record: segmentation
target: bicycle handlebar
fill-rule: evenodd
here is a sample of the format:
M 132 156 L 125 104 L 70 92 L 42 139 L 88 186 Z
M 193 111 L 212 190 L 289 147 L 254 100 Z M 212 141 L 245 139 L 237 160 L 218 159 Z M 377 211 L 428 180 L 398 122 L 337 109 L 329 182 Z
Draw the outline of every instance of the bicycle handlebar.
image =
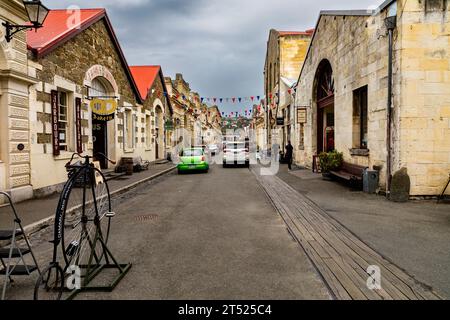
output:
M 83 156 L 82 154 L 76 152 L 74 153 L 73 153 L 71 158 L 67 164 L 66 163 L 66 167 L 70 167 L 71 166 L 75 156 L 77 156 L 80 158 L 89 159 L 93 159 L 98 157 L 96 156 L 100 156 L 102 157 L 115 166 L 116 162 L 108 158 L 105 154 L 101 153 L 97 153 L 92 156 L 87 155 Z

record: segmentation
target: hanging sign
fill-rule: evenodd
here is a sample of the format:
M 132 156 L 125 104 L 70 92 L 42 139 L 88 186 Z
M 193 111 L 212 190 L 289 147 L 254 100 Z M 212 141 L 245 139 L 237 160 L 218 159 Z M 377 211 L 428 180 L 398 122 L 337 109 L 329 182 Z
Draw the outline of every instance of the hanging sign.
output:
M 307 123 L 307 109 L 303 107 L 297 109 L 297 123 L 299 124 L 303 124 Z
M 93 120 L 103 122 L 105 122 L 113 120 L 115 116 L 115 112 L 117 108 L 117 101 L 113 99 L 106 100 L 100 99 L 94 99 L 90 102 L 90 106 L 92 111 Z
M 55 156 L 59 156 L 60 154 L 59 133 L 59 128 L 58 124 L 59 118 L 58 97 L 58 92 L 56 91 L 51 91 L 51 100 L 52 122 L 52 137 L 53 155 Z
M 82 141 L 82 137 L 81 118 L 81 98 L 76 98 L 75 101 L 75 108 L 76 128 L 76 136 L 77 152 L 81 154 L 83 152 Z

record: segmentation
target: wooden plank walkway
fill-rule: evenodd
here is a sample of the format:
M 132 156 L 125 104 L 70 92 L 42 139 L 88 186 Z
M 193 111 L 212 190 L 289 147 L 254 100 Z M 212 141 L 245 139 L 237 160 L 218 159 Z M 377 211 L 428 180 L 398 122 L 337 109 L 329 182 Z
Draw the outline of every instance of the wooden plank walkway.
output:
M 438 300 L 443 299 L 428 286 L 420 283 L 401 269 L 377 253 L 337 221 L 332 218 L 322 209 L 308 198 L 300 193 L 276 176 L 261 176 L 254 171 L 256 177 L 277 210 L 287 225 L 292 236 L 303 248 L 312 262 L 323 278 L 336 299 L 353 300 Z M 381 290 L 370 290 L 366 284 L 369 277 L 367 270 L 369 266 L 379 266 L 381 273 Z

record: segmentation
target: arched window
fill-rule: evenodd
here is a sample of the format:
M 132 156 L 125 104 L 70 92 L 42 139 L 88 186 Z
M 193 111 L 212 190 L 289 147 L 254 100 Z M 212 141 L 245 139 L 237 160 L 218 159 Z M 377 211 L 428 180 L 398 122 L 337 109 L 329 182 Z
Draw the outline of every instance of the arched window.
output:
M 104 82 L 98 77 L 91 81 L 91 86 L 89 89 L 89 96 L 92 97 L 107 97 L 108 95 L 108 91 L 106 86 Z

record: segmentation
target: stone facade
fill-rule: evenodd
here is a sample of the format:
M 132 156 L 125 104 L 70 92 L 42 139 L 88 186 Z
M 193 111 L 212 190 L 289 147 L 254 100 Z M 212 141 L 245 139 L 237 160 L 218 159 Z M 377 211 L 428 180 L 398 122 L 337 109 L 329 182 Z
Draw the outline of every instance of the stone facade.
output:
M 29 106 L 29 99 L 28 94 L 30 85 L 34 84 L 36 81 L 29 69 L 27 58 L 27 52 L 26 35 L 24 31 L 17 33 L 9 44 L 5 38 L 5 31 L 2 25 L 0 31 L 0 190 L 9 192 L 15 202 L 32 197 L 32 189 L 30 175 L 30 144 L 29 137 L 30 123 L 28 118 Z M 18 0 L 0 1 L 0 25 L 6 21 L 16 24 L 24 24 L 28 19 L 22 2 Z M 0 204 L 5 200 L 0 199 Z
M 294 83 L 298 76 L 306 55 L 312 34 L 312 30 L 301 32 L 292 32 L 278 31 L 272 29 L 269 35 L 269 39 L 267 45 L 266 59 L 264 71 L 265 79 L 265 93 L 267 104 L 266 112 L 269 118 L 269 143 L 272 143 L 272 129 L 277 128 L 276 121 L 276 117 L 285 117 L 286 120 L 281 132 L 282 140 L 278 142 L 284 144 L 290 137 L 290 118 L 286 109 L 290 109 L 293 100 L 291 95 L 286 92 L 292 87 L 286 83 L 290 82 Z
M 307 119 L 302 138 L 299 132 L 299 123 L 295 124 L 292 132 L 297 144 L 300 139 L 304 140 L 304 150 L 296 149 L 295 160 L 299 165 L 311 166 L 313 155 L 320 151 L 318 145 L 318 76 L 321 65 L 325 62 L 331 66 L 334 90 L 334 149 L 344 153 L 345 161 L 380 170 L 380 190 L 386 189 L 387 130 L 388 54 L 388 39 L 386 35 L 385 19 L 387 15 L 387 7 L 372 14 L 362 12 L 322 13 L 301 72 L 297 90 L 296 107 L 306 107 Z M 391 172 L 394 173 L 406 167 L 411 179 L 411 196 L 431 196 L 439 194 L 447 181 L 450 170 L 450 133 L 448 105 L 450 97 L 449 70 L 449 8 L 446 1 L 433 1 L 441 4 L 441 9 L 427 8 L 424 1 L 397 1 L 397 27 L 394 32 L 393 61 L 393 100 L 391 153 L 392 157 Z M 361 150 L 358 143 L 359 115 L 355 113 L 355 97 L 362 88 L 367 91 L 367 149 Z
M 139 156 L 147 160 L 154 160 L 154 149 L 148 148 L 146 130 L 151 130 L 151 125 L 144 121 L 154 122 L 153 106 L 154 100 L 141 101 L 126 63 L 120 56 L 117 43 L 112 37 L 106 16 L 86 28 L 74 37 L 42 55 L 38 55 L 33 51 L 29 51 L 30 68 L 39 81 L 30 91 L 31 149 L 31 179 L 35 195 L 41 196 L 58 190 L 67 178 L 65 164 L 78 147 L 76 135 L 75 106 L 75 99 L 81 99 L 81 138 L 82 152 L 90 154 L 101 152 L 106 153 L 108 157 L 115 161 L 119 161 L 121 157 L 130 157 Z M 55 156 L 52 142 L 54 138 L 52 130 L 52 110 L 50 102 L 52 90 L 67 95 L 67 124 L 65 132 L 67 147 Z M 105 142 L 101 149 L 96 150 L 94 129 L 98 130 L 99 125 L 93 122 L 90 104 L 94 96 L 106 96 L 117 101 L 118 106 L 113 120 L 100 125 L 104 133 Z M 113 166 L 105 161 L 102 166 L 111 168 Z

